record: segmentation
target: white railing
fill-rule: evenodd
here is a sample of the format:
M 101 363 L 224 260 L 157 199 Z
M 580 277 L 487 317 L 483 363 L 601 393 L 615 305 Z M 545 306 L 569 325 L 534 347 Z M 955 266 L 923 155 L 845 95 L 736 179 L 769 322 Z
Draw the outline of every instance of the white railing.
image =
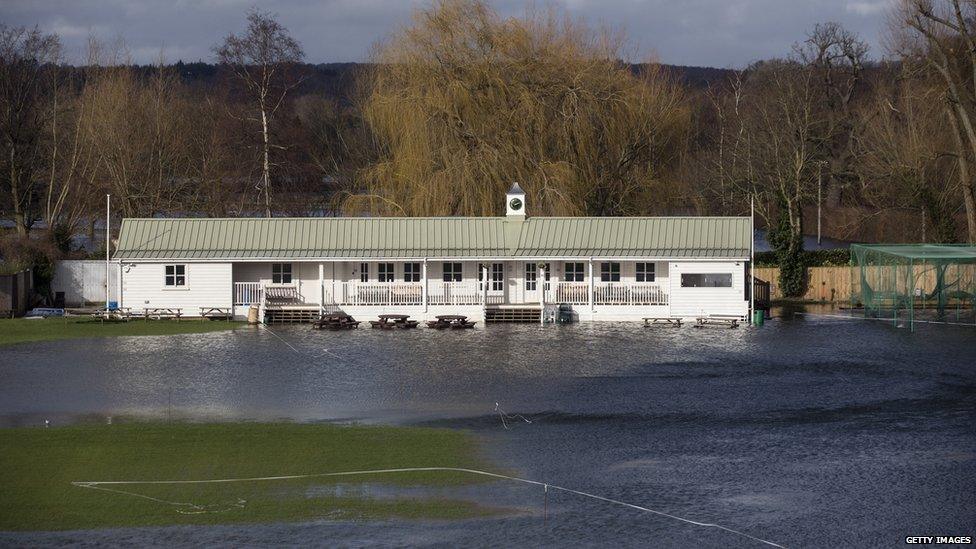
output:
M 422 284 L 418 282 L 400 282 L 378 283 L 346 282 L 340 284 L 341 288 L 337 288 L 336 303 L 342 305 L 421 305 L 423 300 L 422 294 L 423 290 Z
M 262 287 L 260 282 L 234 282 L 234 306 L 240 306 L 260 303 L 262 296 Z
M 594 289 L 594 303 L 598 305 L 664 305 L 668 303 L 667 295 L 660 286 L 652 283 L 631 283 L 611 282 L 609 283 L 596 283 Z
M 550 283 L 550 287 L 546 294 L 546 301 L 549 303 L 566 303 L 576 305 L 581 305 L 589 303 L 589 284 L 586 282 L 563 282 Z
M 593 292 L 593 304 L 598 305 L 665 305 L 669 302 L 666 292 L 658 285 L 650 283 L 606 282 L 595 282 Z M 556 282 L 550 290 L 546 292 L 546 302 L 551 303 L 566 303 L 574 305 L 584 305 L 589 303 L 589 282 Z
M 482 303 L 482 292 L 479 290 L 477 281 L 448 282 L 434 281 L 428 282 L 428 302 L 432 305 L 477 305 Z

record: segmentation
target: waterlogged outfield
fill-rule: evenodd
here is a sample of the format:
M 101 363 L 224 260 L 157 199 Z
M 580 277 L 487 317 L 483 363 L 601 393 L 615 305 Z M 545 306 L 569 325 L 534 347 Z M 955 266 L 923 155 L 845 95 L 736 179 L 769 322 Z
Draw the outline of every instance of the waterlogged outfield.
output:
M 191 319 L 179 321 L 166 320 L 150 321 L 133 319 L 127 322 L 104 322 L 82 317 L 62 317 L 42 319 L 0 319 L 0 346 L 26 342 L 84 338 L 130 336 L 153 336 L 211 332 L 231 329 L 246 325 L 242 322 Z
M 0 429 L 0 530 L 54 530 L 157 525 L 245 523 L 324 519 L 386 518 L 463 518 L 497 512 L 466 502 L 441 499 L 336 497 L 327 490 L 307 490 L 312 486 L 359 483 L 439 487 L 484 481 L 480 477 L 450 472 L 430 472 L 220 484 L 107 486 L 171 502 L 193 503 L 207 512 L 180 513 L 197 509 L 186 506 L 176 506 L 140 497 L 73 486 L 71 481 L 140 480 L 188 480 L 295 475 L 372 469 L 439 466 L 489 469 L 476 455 L 474 440 L 468 433 L 443 429 L 303 424 L 218 423 L 214 424 L 119 423 L 112 425 L 77 425 L 64 427 Z

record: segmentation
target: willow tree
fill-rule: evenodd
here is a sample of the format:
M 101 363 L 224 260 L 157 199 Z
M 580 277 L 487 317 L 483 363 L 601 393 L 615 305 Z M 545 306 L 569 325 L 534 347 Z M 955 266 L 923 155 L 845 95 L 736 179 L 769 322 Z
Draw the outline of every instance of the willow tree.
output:
M 620 41 L 607 33 L 593 31 L 554 12 L 531 13 L 522 18 L 503 19 L 481 1 L 473 0 L 444 0 L 415 13 L 412 23 L 377 49 L 374 71 L 369 75 L 363 113 L 380 153 L 379 159 L 359 174 L 360 192 L 345 202 L 348 210 L 401 215 L 497 215 L 504 206 L 498 197 L 516 180 L 533 200 L 534 214 L 607 215 L 640 212 L 663 184 L 662 177 L 684 149 L 690 114 L 681 89 L 658 70 L 649 69 L 638 75 L 618 60 Z

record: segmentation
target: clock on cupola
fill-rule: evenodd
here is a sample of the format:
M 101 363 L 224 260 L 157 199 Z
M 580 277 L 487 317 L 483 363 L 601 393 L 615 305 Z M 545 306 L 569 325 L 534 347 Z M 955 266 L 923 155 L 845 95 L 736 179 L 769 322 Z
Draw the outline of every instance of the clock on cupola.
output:
M 514 183 L 510 190 L 507 192 L 506 199 L 507 216 L 512 216 L 525 217 L 525 201 L 526 195 L 518 183 Z

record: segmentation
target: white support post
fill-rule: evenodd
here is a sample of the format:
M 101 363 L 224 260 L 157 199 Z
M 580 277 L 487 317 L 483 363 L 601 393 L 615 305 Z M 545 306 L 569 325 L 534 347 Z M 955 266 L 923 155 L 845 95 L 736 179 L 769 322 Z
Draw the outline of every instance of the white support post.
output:
M 536 283 L 539 290 L 540 302 L 540 324 L 544 324 L 545 320 L 545 287 L 546 271 L 544 263 L 539 263 L 537 267 L 537 279 Z
M 594 312 L 594 295 L 595 291 L 594 274 L 593 258 L 590 258 L 588 268 L 588 303 L 591 314 Z
M 422 299 L 423 309 L 425 313 L 428 311 L 428 261 L 425 257 L 422 264 Z
M 319 310 L 319 314 L 320 318 L 323 315 L 324 311 L 325 298 L 324 293 L 324 264 L 320 262 L 318 265 L 318 284 L 319 294 L 318 298 Z
M 489 281 L 489 272 L 487 263 L 480 264 L 482 277 L 482 303 L 483 307 L 487 306 L 488 302 L 487 298 Z
M 109 283 L 110 265 L 110 251 L 111 247 L 110 230 L 110 194 L 106 194 L 106 212 L 105 235 L 105 239 L 106 249 L 105 254 L 106 268 L 105 272 L 106 276 L 105 281 L 105 309 L 108 310 L 110 301 Z

